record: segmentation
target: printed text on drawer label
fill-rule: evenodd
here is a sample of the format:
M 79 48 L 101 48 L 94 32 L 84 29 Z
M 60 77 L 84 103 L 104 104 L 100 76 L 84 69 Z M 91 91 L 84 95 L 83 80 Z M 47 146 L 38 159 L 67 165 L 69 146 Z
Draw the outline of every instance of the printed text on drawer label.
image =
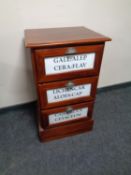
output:
M 90 96 L 91 90 L 91 84 L 84 84 L 82 85 L 74 86 L 71 88 L 62 88 L 47 90 L 47 97 L 48 103 L 61 102 L 59 101 L 69 100 L 82 97 Z
M 65 112 L 53 114 L 49 115 L 49 124 L 55 124 L 63 122 L 68 121 L 75 119 L 78 119 L 87 117 L 88 110 L 87 106 L 86 108 L 83 108 L 74 110 L 70 113 Z
M 74 71 L 83 70 L 93 69 L 94 67 L 95 57 L 95 53 L 86 53 L 84 54 L 67 55 L 63 56 L 51 57 L 45 58 L 45 71 L 46 75 L 48 75 L 62 73 Z

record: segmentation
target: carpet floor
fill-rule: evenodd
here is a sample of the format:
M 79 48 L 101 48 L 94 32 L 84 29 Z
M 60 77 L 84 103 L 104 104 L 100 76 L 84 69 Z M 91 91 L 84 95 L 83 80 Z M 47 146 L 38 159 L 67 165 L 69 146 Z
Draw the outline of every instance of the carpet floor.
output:
M 1 110 L 0 115 L 0 175 L 130 175 L 131 173 L 131 87 L 122 88 L 103 92 L 97 94 L 93 117 L 95 121 L 94 129 L 92 132 L 81 134 L 74 136 L 58 140 L 45 143 L 40 143 L 38 137 L 37 132 L 37 128 L 35 120 L 35 110 L 34 106 L 29 106 L 29 107 L 6 110 Z

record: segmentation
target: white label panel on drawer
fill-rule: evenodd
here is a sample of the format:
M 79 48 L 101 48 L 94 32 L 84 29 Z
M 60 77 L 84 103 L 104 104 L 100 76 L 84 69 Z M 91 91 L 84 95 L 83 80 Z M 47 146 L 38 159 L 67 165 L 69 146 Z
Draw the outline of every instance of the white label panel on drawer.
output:
M 74 71 L 81 70 L 93 69 L 94 68 L 95 54 L 96 53 L 86 53 L 84 54 L 67 55 L 63 56 L 51 57 L 45 58 L 45 71 L 46 75 L 48 75 L 62 73 Z
M 86 107 L 87 108 L 83 108 L 75 110 L 74 110 L 70 113 L 65 112 L 53 114 L 49 115 L 49 124 L 55 124 L 60 123 L 65 121 L 69 121 L 75 119 L 83 118 L 87 117 L 88 112 L 88 108 Z
M 74 86 L 71 88 L 62 88 L 47 90 L 47 99 L 48 103 L 60 102 L 61 101 L 74 99 L 76 98 L 89 96 L 91 93 L 91 84 L 84 84 L 82 85 Z

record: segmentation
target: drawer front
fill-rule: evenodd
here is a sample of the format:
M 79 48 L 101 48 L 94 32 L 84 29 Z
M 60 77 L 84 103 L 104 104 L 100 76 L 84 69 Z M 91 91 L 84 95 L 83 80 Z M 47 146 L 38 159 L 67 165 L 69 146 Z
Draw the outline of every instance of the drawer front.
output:
M 60 80 L 83 77 L 86 77 L 90 75 L 98 75 L 99 73 L 102 57 L 104 45 L 100 44 L 98 45 L 81 46 L 69 47 L 56 48 L 44 49 L 39 49 L 35 50 L 35 58 L 37 77 L 38 82 L 46 82 Z
M 87 101 L 92 100 L 95 98 L 97 83 L 98 78 L 97 77 L 93 77 L 91 78 L 87 78 L 77 79 L 65 81 L 63 81 L 52 83 L 39 84 L 38 87 L 41 109 L 44 109 L 54 107 L 67 105 L 72 104 L 74 104 Z
M 84 103 L 72 105 L 56 108 L 48 110 L 43 110 L 41 113 L 41 121 L 42 127 L 46 129 L 46 128 L 55 127 L 62 125 L 69 124 L 76 122 L 85 121 L 83 120 L 87 121 L 90 120 L 92 116 L 93 106 L 93 102 L 87 102 L 89 103 Z

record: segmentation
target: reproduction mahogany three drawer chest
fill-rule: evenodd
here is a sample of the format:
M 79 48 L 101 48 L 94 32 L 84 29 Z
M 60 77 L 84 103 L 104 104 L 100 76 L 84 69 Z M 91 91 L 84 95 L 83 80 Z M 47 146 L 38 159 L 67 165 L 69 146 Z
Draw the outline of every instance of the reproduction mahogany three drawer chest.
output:
M 29 29 L 25 30 L 25 46 L 31 49 L 32 62 L 34 74 L 38 97 L 38 127 L 40 139 L 42 141 L 46 141 L 64 137 L 92 130 L 93 126 L 93 120 L 92 116 L 95 99 L 98 80 L 104 47 L 106 41 L 110 41 L 111 39 L 88 29 L 84 27 L 67 27 L 63 28 L 35 29 Z

